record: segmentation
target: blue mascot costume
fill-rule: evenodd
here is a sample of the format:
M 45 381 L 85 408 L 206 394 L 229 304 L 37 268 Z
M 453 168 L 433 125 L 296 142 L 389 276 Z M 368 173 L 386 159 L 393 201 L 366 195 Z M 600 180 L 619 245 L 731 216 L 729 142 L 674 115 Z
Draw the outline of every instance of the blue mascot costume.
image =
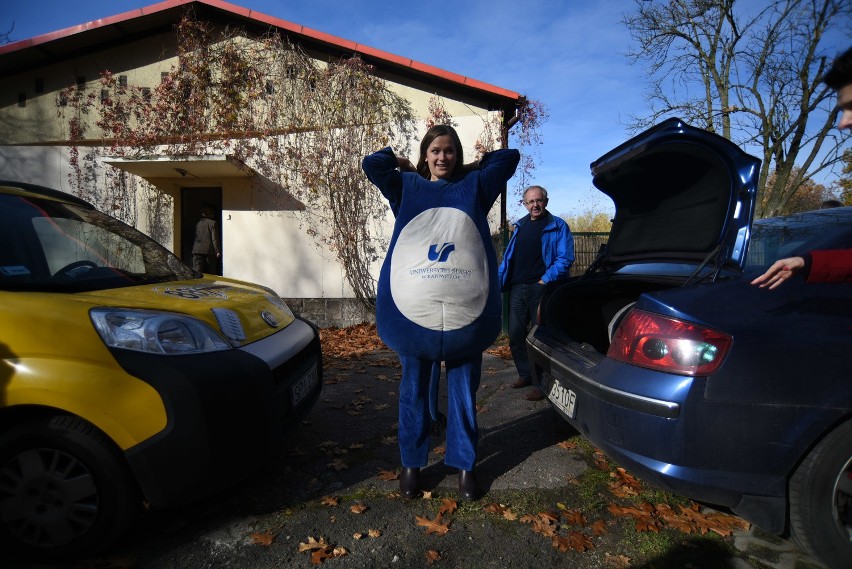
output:
M 517 150 L 499 150 L 486 154 L 478 163 L 462 166 L 462 150 L 456 133 L 450 126 L 438 125 L 429 130 L 423 140 L 417 174 L 406 159 L 396 157 L 389 147 L 364 158 L 363 170 L 386 198 L 396 219 L 389 249 L 379 276 L 376 312 L 379 337 L 399 355 L 403 369 L 399 400 L 399 442 L 403 469 L 399 485 L 405 497 L 417 496 L 417 471 L 428 463 L 430 424 L 430 402 L 437 389 L 430 390 L 433 366 L 445 362 L 448 391 L 446 465 L 460 469 L 459 486 L 462 499 L 474 499 L 479 491 L 473 476 L 478 440 L 475 400 L 481 373 L 482 352 L 493 343 L 501 329 L 501 306 L 496 257 L 487 220 L 488 212 L 514 173 L 520 158 Z M 455 151 L 455 159 L 430 158 L 441 144 L 450 155 Z

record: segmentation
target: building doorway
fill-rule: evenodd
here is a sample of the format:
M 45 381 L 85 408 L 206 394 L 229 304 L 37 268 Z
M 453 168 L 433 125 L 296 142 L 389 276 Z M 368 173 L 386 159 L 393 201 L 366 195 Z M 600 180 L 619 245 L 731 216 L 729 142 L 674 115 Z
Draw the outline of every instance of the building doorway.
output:
M 225 253 L 222 238 L 222 192 L 221 187 L 183 187 L 181 191 L 181 258 L 188 266 L 192 267 L 192 248 L 195 237 L 195 230 L 197 222 L 201 219 L 201 213 L 204 205 L 208 204 L 213 207 L 219 242 L 222 249 L 222 256 L 219 260 L 218 266 L 210 273 L 221 275 L 224 264 Z

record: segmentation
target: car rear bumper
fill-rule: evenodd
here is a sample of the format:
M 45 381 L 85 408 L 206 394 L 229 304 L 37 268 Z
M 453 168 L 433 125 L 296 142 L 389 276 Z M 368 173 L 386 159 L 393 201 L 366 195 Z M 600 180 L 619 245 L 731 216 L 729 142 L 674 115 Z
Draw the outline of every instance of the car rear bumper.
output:
M 690 427 L 681 417 L 687 407 L 693 408 L 689 398 L 702 397 L 703 389 L 696 388 L 679 399 L 647 396 L 612 387 L 601 380 L 606 376 L 600 369 L 621 364 L 580 346 L 565 347 L 553 342 L 545 331 L 535 328 L 526 339 L 534 380 L 547 396 L 550 403 L 569 423 L 611 458 L 641 478 L 661 488 L 696 500 L 730 508 L 769 532 L 782 533 L 786 523 L 786 477 L 784 473 L 768 474 L 736 469 L 738 464 L 725 462 L 724 456 L 716 459 L 702 448 L 711 449 L 719 443 L 708 439 L 727 435 Z M 735 440 L 728 445 L 742 450 L 748 447 Z
M 287 428 L 298 422 L 312 407 L 318 398 L 322 383 L 322 365 L 319 335 L 313 326 L 302 320 L 296 320 L 284 329 L 245 348 L 191 356 L 161 356 L 118 350 L 113 352 L 120 365 L 129 373 L 149 383 L 160 393 L 167 411 L 168 423 L 162 432 L 126 451 L 128 461 L 137 478 L 146 500 L 154 507 L 178 505 L 211 494 L 243 478 L 268 460 Z

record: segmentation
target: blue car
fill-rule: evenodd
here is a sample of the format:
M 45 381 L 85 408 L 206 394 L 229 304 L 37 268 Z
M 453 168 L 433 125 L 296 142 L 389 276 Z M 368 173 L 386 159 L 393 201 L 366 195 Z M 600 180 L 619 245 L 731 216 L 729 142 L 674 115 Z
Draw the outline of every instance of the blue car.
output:
M 581 276 L 549 284 L 539 309 L 539 319 L 526 339 L 535 381 L 559 414 L 614 460 L 654 485 L 695 500 L 727 508 L 769 532 L 792 537 L 831 568 L 852 567 L 852 294 L 852 283 L 809 283 L 797 276 L 772 291 L 749 284 L 775 260 L 815 249 L 852 248 L 852 207 L 827 209 L 752 222 L 760 161 L 719 136 L 671 118 L 621 145 L 591 164 L 595 186 L 614 200 L 615 211 L 610 238 L 593 265 Z

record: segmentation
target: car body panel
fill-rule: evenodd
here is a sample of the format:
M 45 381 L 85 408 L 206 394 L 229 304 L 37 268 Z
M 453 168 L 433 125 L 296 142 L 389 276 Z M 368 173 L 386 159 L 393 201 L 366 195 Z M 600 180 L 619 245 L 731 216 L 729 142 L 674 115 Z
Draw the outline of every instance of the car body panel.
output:
M 322 361 L 318 330 L 314 325 L 294 315 L 275 293 L 263 286 L 224 277 L 194 273 L 169 252 L 133 228 L 100 213 L 79 198 L 36 186 L 0 181 L 3 221 L 0 236 L 7 237 L 9 246 L 0 253 L 0 349 L 4 371 L 0 378 L 0 425 L 14 424 L 34 415 L 70 415 L 84 419 L 105 435 L 122 453 L 147 503 L 153 507 L 176 505 L 212 493 L 241 478 L 268 460 L 288 429 L 299 422 L 317 401 L 322 385 Z M 162 315 L 166 321 L 196 322 L 218 339 L 201 342 L 189 352 L 148 349 L 148 343 L 108 345 L 92 314 L 102 310 Z M 79 260 L 85 264 L 79 273 L 65 270 Z M 167 337 L 181 326 L 166 329 Z
M 852 383 L 849 379 L 852 343 L 852 283 L 814 283 L 795 276 L 773 291 L 749 284 L 776 259 L 813 250 L 852 247 L 852 208 L 846 207 L 751 222 L 757 160 L 732 150 L 717 163 L 728 166 L 728 175 L 714 177 L 720 191 L 716 199 L 707 198 L 709 224 L 699 229 L 706 244 L 712 228 L 720 228 L 718 248 L 701 259 L 701 249 L 672 208 L 648 181 L 654 179 L 635 167 L 648 155 L 657 156 L 661 131 L 672 141 L 681 132 L 688 134 L 685 144 L 703 145 L 702 136 L 685 131 L 676 119 L 629 141 L 592 164 L 597 186 L 612 195 L 617 207 L 612 235 L 616 241 L 585 275 L 546 285 L 538 323 L 526 338 L 534 378 L 554 408 L 584 436 L 631 472 L 666 489 L 703 502 L 729 507 L 768 532 L 783 533 L 787 528 L 788 484 L 793 473 L 824 437 L 852 417 Z M 714 373 L 706 376 L 650 369 L 606 355 L 609 341 L 631 309 L 701 327 L 732 338 Z M 688 205 L 686 219 L 699 224 L 700 199 L 675 202 Z M 654 246 L 667 242 L 685 241 L 686 250 Z M 664 176 L 669 155 L 652 162 Z M 716 156 L 719 143 L 711 135 L 707 152 Z M 676 166 L 669 170 L 677 181 L 685 172 Z M 727 212 L 720 204 L 729 191 L 731 198 Z M 694 187 L 688 183 L 681 190 L 688 193 Z

